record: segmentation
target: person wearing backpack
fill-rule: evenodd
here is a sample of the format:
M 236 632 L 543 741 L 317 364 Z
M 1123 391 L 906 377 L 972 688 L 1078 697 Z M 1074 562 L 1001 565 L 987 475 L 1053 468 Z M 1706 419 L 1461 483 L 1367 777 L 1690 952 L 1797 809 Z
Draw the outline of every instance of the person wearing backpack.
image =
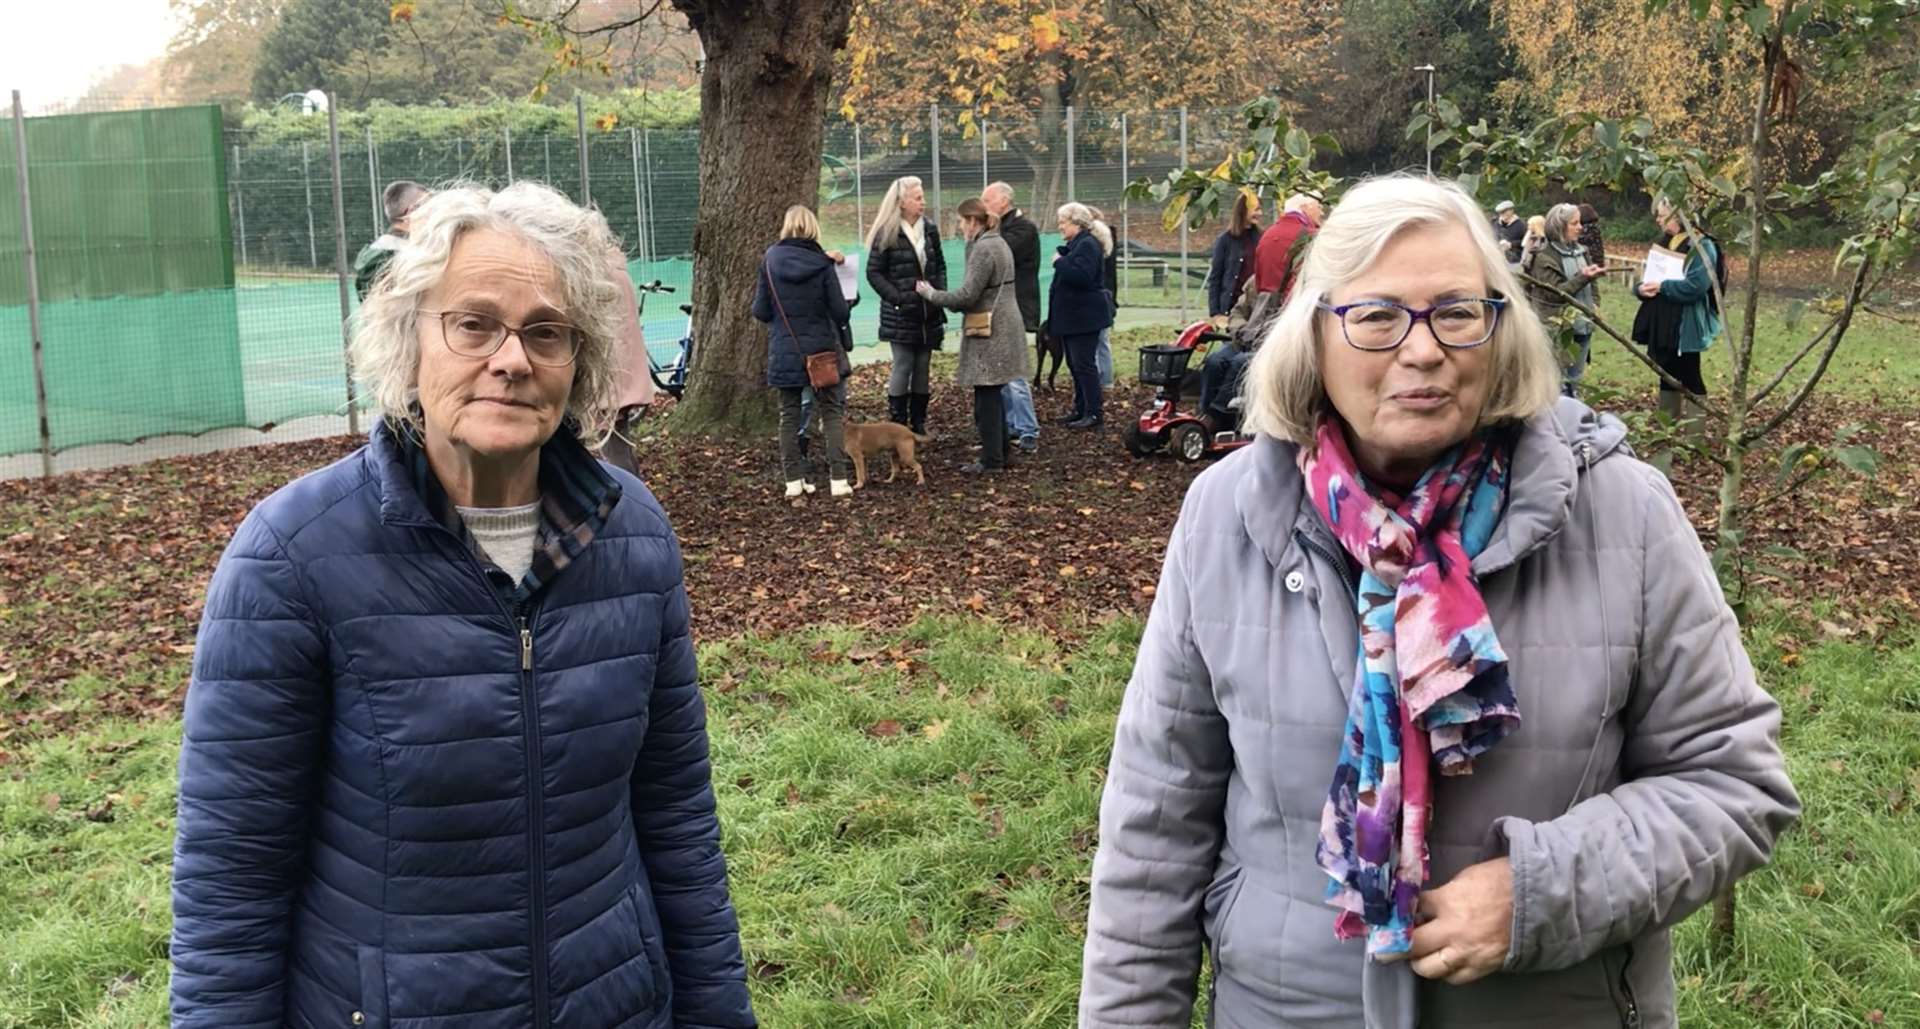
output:
M 1706 394 L 1701 368 L 1701 356 L 1719 335 L 1722 326 L 1715 294 L 1716 279 L 1724 291 L 1726 264 L 1718 242 L 1699 224 L 1700 248 L 1697 253 L 1674 207 L 1664 196 L 1653 201 L 1652 215 L 1668 239 L 1668 248 L 1685 255 L 1684 277 L 1639 285 L 1635 290 L 1642 300 L 1631 331 L 1634 342 L 1647 348 L 1648 356 L 1693 397 Z M 1659 385 L 1658 410 L 1676 423 L 1680 435 L 1698 441 L 1705 425 L 1698 410 L 1664 378 Z M 1649 462 L 1665 472 L 1671 469 L 1671 451 L 1662 450 Z

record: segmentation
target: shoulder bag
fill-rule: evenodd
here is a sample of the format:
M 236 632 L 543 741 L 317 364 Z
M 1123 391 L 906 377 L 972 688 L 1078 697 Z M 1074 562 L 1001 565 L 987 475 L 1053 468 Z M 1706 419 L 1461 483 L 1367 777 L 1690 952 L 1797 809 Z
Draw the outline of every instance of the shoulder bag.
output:
M 809 384 L 816 390 L 832 387 L 840 383 L 839 355 L 832 350 L 803 355 Z M 789 322 L 771 276 L 770 269 L 763 264 L 763 271 L 771 298 L 778 313 L 797 349 L 800 343 Z

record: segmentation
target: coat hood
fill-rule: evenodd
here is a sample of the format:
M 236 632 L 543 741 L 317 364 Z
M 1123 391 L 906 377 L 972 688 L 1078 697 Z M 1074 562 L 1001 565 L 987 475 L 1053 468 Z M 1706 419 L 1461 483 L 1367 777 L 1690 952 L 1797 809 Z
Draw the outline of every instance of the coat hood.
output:
M 796 238 L 782 239 L 767 251 L 766 264 L 773 277 L 778 281 L 793 283 L 804 282 L 835 266 L 834 263 L 817 241 Z

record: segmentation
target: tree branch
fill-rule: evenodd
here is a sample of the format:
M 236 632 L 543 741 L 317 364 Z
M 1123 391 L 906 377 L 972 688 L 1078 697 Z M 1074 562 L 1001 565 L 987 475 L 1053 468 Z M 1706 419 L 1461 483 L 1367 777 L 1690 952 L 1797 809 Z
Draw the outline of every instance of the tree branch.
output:
M 1829 333 L 1838 325 L 1840 315 L 1836 314 L 1794 357 L 1781 368 L 1769 382 L 1751 397 L 1750 404 L 1757 407 L 1781 384 L 1798 364 L 1824 341 Z
M 1831 340 L 1822 354 L 1818 364 L 1785 407 L 1757 429 L 1747 431 L 1740 436 L 1743 446 L 1762 439 L 1794 415 L 1809 398 L 1824 376 L 1833 355 L 1844 338 L 1847 328 L 1864 292 L 1873 261 L 1872 257 L 1863 257 L 1841 312 Z
M 1640 349 L 1606 322 L 1596 309 L 1589 307 L 1564 290 L 1521 272 L 1519 276 L 1524 283 L 1538 286 L 1563 298 L 1569 306 L 1583 313 L 1595 326 L 1617 341 L 1637 360 L 1655 373 L 1662 383 L 1669 386 L 1703 413 L 1717 419 L 1725 418 L 1724 414 L 1703 398 L 1695 395 L 1683 384 L 1663 369 Z M 1516 302 L 1525 302 L 1523 297 Z

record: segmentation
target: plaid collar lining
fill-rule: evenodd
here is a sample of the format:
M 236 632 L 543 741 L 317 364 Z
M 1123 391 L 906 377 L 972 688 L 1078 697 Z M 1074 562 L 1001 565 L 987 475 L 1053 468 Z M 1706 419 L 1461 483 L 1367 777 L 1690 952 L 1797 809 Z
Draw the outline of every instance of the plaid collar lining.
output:
M 584 551 L 606 522 L 623 491 L 576 438 L 570 424 L 564 424 L 540 451 L 540 527 L 531 565 L 513 591 L 520 598 L 532 597 Z M 393 433 L 405 455 L 415 487 L 429 515 L 456 536 L 484 567 L 498 573 L 462 520 L 456 508 L 432 472 L 425 451 L 410 429 L 393 425 Z

